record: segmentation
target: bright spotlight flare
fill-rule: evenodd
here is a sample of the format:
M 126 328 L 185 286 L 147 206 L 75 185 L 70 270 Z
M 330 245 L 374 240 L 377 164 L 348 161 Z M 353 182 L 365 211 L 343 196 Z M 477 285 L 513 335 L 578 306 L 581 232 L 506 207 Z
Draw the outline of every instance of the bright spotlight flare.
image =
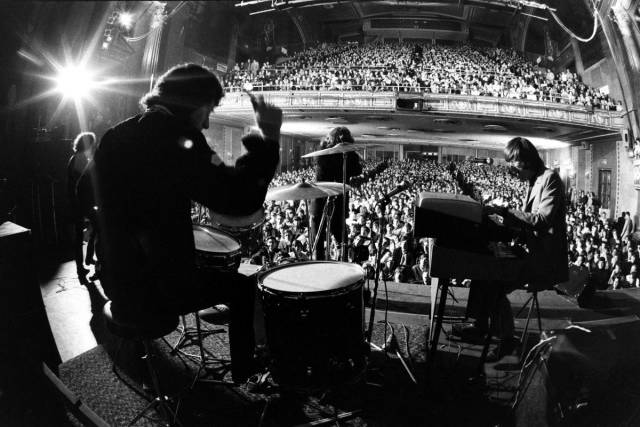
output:
M 123 27 L 127 29 L 131 28 L 133 24 L 133 17 L 132 13 L 126 12 L 120 12 L 118 16 L 118 23 Z
M 68 65 L 59 69 L 55 79 L 56 85 L 56 91 L 60 93 L 66 98 L 70 98 L 74 100 L 80 100 L 88 97 L 93 89 L 97 87 L 98 85 L 94 79 L 92 73 L 80 66 L 76 65 Z

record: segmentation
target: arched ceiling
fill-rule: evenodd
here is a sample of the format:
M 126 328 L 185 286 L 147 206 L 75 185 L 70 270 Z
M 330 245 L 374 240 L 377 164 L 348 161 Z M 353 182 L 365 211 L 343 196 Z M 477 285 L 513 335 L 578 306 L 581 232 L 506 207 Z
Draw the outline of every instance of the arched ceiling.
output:
M 415 0 L 285 0 L 237 0 L 235 6 L 249 14 L 296 13 L 308 22 L 323 25 L 331 29 L 332 34 L 342 34 L 362 30 L 364 22 L 373 19 L 393 19 L 412 18 L 416 20 L 416 26 L 421 21 L 429 18 L 441 22 L 458 22 L 464 30 L 469 30 L 469 38 L 492 43 L 497 43 L 503 35 L 509 32 L 519 14 L 533 15 L 532 28 L 551 23 L 551 38 L 561 43 L 568 40 L 566 33 L 555 24 L 549 13 L 537 8 L 527 7 L 526 4 L 536 3 L 517 0 L 437 0 L 433 1 Z M 566 25 L 579 34 L 590 34 L 593 15 L 586 5 L 585 0 L 538 0 L 538 4 L 546 4 L 554 9 Z

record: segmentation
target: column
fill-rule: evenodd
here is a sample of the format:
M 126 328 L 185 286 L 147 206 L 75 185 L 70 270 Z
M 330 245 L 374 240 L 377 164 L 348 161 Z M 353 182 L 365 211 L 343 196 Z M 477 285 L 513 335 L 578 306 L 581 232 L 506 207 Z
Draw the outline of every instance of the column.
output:
M 579 46 L 579 42 L 571 36 L 570 41 L 573 52 L 575 63 L 576 71 L 578 75 L 582 76 L 584 72 L 584 67 Z

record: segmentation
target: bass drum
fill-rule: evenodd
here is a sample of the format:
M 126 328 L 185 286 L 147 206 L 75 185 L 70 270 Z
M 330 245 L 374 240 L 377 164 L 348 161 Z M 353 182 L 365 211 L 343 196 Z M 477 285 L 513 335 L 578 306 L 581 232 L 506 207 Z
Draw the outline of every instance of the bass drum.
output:
M 310 261 L 276 267 L 260 276 L 258 285 L 263 306 L 267 346 L 271 359 L 271 372 L 275 380 L 282 386 L 304 389 L 320 389 L 355 381 L 361 377 L 365 370 L 367 345 L 364 336 L 364 315 L 363 294 L 364 272 L 359 265 L 330 261 Z

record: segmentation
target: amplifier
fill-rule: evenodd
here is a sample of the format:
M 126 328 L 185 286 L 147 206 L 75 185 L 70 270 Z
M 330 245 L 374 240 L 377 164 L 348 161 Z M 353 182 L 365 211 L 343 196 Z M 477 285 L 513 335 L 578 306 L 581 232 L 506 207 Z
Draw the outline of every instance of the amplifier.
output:
M 45 309 L 39 284 L 36 275 L 36 268 L 33 253 L 32 237 L 30 230 L 10 222 L 6 222 L 0 225 L 0 340 L 2 344 L 0 351 L 0 369 L 7 366 L 9 370 L 24 368 L 40 369 L 40 362 L 46 362 L 51 368 L 56 368 L 61 361 L 51 331 Z M 21 366 L 11 366 L 17 364 Z

